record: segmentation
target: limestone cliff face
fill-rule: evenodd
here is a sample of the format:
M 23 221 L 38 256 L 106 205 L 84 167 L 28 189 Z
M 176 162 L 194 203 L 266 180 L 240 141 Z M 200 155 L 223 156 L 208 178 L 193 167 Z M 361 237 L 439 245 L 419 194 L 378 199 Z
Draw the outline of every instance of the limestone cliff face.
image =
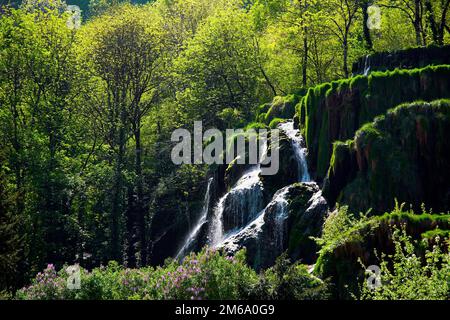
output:
M 384 114 L 388 110 L 402 103 L 420 100 L 430 101 L 435 99 L 450 98 L 450 66 L 437 66 L 413 70 L 399 70 L 384 72 L 375 72 L 368 76 L 359 76 L 349 79 L 325 84 L 309 89 L 308 93 L 302 100 L 298 114 L 301 124 L 305 131 L 306 142 L 309 152 L 309 162 L 311 169 L 315 174 L 316 180 L 321 181 L 327 174 L 332 152 L 333 141 L 344 141 L 351 138 L 362 125 L 373 120 L 376 116 Z
M 400 106 L 379 117 L 373 122 L 362 127 L 356 134 L 353 140 L 335 143 L 330 168 L 324 184 L 324 194 L 332 206 L 337 201 L 349 205 L 353 212 L 364 211 L 371 207 L 374 212 L 382 213 L 393 208 L 395 200 L 408 203 L 418 210 L 423 202 L 427 208 L 432 208 L 434 212 L 446 211 L 450 206 L 450 141 L 450 100 L 441 100 L 430 103 L 418 102 Z

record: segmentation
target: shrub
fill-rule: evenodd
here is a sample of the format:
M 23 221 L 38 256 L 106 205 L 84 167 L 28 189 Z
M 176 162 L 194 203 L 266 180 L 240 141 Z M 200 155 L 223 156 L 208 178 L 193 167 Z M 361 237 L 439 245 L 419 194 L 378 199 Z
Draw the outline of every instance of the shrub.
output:
M 77 290 L 69 290 L 66 285 L 68 276 L 64 268 L 57 273 L 52 264 L 50 265 L 32 281 L 31 285 L 20 290 L 16 294 L 17 299 L 34 299 L 38 300 L 57 299 L 94 299 L 98 300 L 119 299 L 235 299 L 247 297 L 252 289 L 258 282 L 258 276 L 252 269 L 245 264 L 245 251 L 240 251 L 233 257 L 226 257 L 219 252 L 206 248 L 202 252 L 186 257 L 182 263 L 169 259 L 164 266 L 155 268 L 149 267 L 138 269 L 131 269 L 120 266 L 115 262 L 110 262 L 107 267 L 94 268 L 91 272 L 81 268 L 81 288 Z
M 329 283 L 313 276 L 309 272 L 306 265 L 303 265 L 298 262 L 292 264 L 285 253 L 278 257 L 274 266 L 266 270 L 261 276 L 260 282 L 253 292 L 254 298 L 259 299 L 300 300 L 309 300 L 326 299 L 330 297 Z
M 379 265 L 381 273 L 380 274 L 381 286 L 371 289 L 364 282 L 361 287 L 361 299 L 387 300 L 398 300 L 402 299 L 415 300 L 448 300 L 450 297 L 450 255 L 442 251 L 441 244 L 441 240 L 438 235 L 434 240 L 435 243 L 432 248 L 427 250 L 424 257 L 416 256 L 417 241 L 413 241 L 404 228 L 400 229 L 394 227 L 393 240 L 395 247 L 395 253 L 391 255 L 382 254 Z

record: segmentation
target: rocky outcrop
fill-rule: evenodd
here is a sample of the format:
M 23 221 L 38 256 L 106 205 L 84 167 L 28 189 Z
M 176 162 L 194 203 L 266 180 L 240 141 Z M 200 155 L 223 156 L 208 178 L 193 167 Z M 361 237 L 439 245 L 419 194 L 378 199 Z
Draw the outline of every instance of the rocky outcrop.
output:
M 153 197 L 153 201 L 150 205 L 150 214 L 152 217 L 151 225 L 148 236 L 149 242 L 150 263 L 153 265 L 161 265 L 167 257 L 176 255 L 188 233 L 197 220 L 202 208 L 202 202 L 207 184 L 203 172 L 198 172 L 195 175 L 180 167 L 178 173 L 166 181 L 161 181 L 159 187 Z M 179 179 L 185 183 L 178 183 Z M 191 179 L 186 179 L 188 174 Z
M 261 176 L 261 180 L 264 188 L 264 192 L 268 200 L 273 196 L 275 192 L 283 187 L 294 183 L 298 181 L 298 165 L 292 145 L 290 140 L 284 132 L 280 131 L 279 138 L 278 150 L 279 154 L 279 168 L 278 172 L 274 175 L 267 175 Z M 269 146 L 268 152 L 271 153 L 272 151 L 272 146 Z M 269 166 L 270 164 L 266 165 Z
M 275 119 L 291 119 L 295 116 L 296 112 L 296 107 L 301 100 L 301 98 L 306 94 L 305 90 L 300 90 L 299 92 L 285 96 L 276 96 L 271 103 L 267 103 L 259 107 L 256 114 L 256 120 L 261 123 L 264 123 L 268 125 Z
M 379 52 L 359 58 L 353 65 L 352 72 L 355 75 L 362 75 L 374 71 L 380 71 L 393 70 L 397 68 L 402 69 L 407 69 L 422 68 L 429 65 L 437 65 L 450 64 L 450 45 L 440 47 L 435 46 L 412 48 L 405 50 L 389 52 Z
M 305 129 L 305 136 L 309 154 L 309 163 L 311 171 L 315 172 L 316 180 L 321 181 L 327 173 L 332 153 L 332 145 L 335 140 L 344 141 L 352 138 L 356 131 L 364 124 L 371 121 L 377 116 L 383 114 L 389 109 L 406 102 L 412 102 L 420 99 L 428 101 L 443 98 L 450 98 L 450 66 L 435 66 L 414 70 L 397 70 L 390 72 L 375 72 L 368 76 L 359 76 L 349 79 L 328 83 L 309 89 L 307 94 L 302 100 L 298 115 L 301 123 Z
M 247 248 L 247 257 L 250 265 L 257 269 L 265 268 L 273 265 L 277 256 L 287 250 L 290 257 L 296 260 L 300 259 L 305 263 L 312 263 L 316 257 L 317 248 L 315 242 L 310 237 L 320 237 L 323 223 L 328 213 L 328 206 L 316 183 L 297 183 L 281 189 L 275 194 L 272 200 L 266 207 L 263 213 L 245 228 L 236 234 L 232 235 L 222 244 L 222 248 L 231 255 L 243 247 Z
M 450 100 L 442 100 L 430 103 L 418 102 L 400 106 L 377 118 L 373 123 L 365 125 L 356 134 L 354 139 L 343 143 L 339 142 L 334 145 L 333 155 L 327 179 L 324 184 L 324 194 L 331 206 L 337 201 L 349 206 L 352 212 L 366 211 L 370 207 L 377 213 L 382 213 L 391 210 L 394 206 L 396 198 L 399 202 L 406 202 L 419 210 L 422 203 L 428 208 L 432 208 L 434 212 L 447 211 L 450 206 L 450 142 Z
M 316 241 L 311 238 L 320 236 L 322 231 L 323 224 L 328 214 L 328 204 L 321 191 L 316 183 L 302 183 L 291 189 L 290 195 L 290 204 L 289 206 L 290 214 L 288 222 L 289 237 L 288 246 L 288 253 L 293 260 L 300 260 L 304 263 L 309 264 L 313 264 L 317 258 L 318 247 Z

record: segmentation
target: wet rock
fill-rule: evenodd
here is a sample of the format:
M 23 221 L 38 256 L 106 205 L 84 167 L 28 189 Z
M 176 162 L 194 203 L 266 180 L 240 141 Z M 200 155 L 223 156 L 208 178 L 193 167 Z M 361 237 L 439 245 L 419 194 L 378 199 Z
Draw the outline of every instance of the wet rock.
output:
M 328 212 L 328 207 L 316 183 L 297 183 L 281 189 L 275 194 L 272 200 L 266 207 L 263 213 L 245 228 L 239 232 L 229 237 L 221 246 L 227 253 L 232 254 L 245 246 L 247 250 L 248 263 L 256 269 L 266 268 L 273 265 L 277 256 L 287 250 L 290 257 L 296 260 L 300 259 L 307 263 L 312 262 L 315 257 L 317 249 L 314 242 L 309 237 L 318 237 L 321 233 L 321 227 Z

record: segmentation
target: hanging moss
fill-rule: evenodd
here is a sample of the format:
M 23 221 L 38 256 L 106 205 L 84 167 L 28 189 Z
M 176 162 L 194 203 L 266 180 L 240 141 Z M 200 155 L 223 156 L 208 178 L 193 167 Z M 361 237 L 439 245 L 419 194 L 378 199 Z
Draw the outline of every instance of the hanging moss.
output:
M 287 120 L 280 118 L 275 118 L 270 122 L 269 127 L 270 129 L 274 129 L 278 127 L 279 124 L 284 122 Z
M 450 45 L 442 46 L 442 47 L 433 45 L 428 47 L 424 47 L 410 48 L 405 50 L 389 52 L 378 52 L 358 59 L 353 65 L 352 70 L 353 74 L 363 74 L 367 67 L 371 67 L 369 71 L 381 71 L 392 70 L 396 68 L 408 69 L 424 67 L 428 65 L 435 65 L 450 64 Z
M 450 98 L 450 65 L 430 66 L 422 69 L 404 70 L 397 70 L 385 72 L 375 72 L 366 77 L 362 76 L 323 84 L 309 89 L 299 108 L 300 112 L 299 117 L 301 123 L 305 128 L 306 139 L 311 167 L 316 173 L 317 180 L 323 179 L 327 173 L 332 151 L 332 143 L 337 140 L 345 140 L 351 138 L 362 125 L 373 120 L 377 116 L 383 114 L 389 109 L 405 102 L 410 102 L 418 100 L 431 100 L 443 98 Z
M 380 213 L 392 209 L 396 199 L 402 202 L 411 203 L 414 207 L 419 208 L 422 202 L 436 210 L 446 210 L 450 204 L 450 164 L 448 160 L 450 156 L 450 142 L 448 138 L 450 131 L 450 100 L 439 100 L 431 103 L 419 102 L 400 106 L 375 119 L 373 123 L 367 124 L 357 131 L 354 139 L 344 143 L 338 142 L 334 144 L 330 167 L 324 185 L 324 195 L 332 206 L 337 201 L 348 205 L 352 211 L 363 211 L 370 206 Z

